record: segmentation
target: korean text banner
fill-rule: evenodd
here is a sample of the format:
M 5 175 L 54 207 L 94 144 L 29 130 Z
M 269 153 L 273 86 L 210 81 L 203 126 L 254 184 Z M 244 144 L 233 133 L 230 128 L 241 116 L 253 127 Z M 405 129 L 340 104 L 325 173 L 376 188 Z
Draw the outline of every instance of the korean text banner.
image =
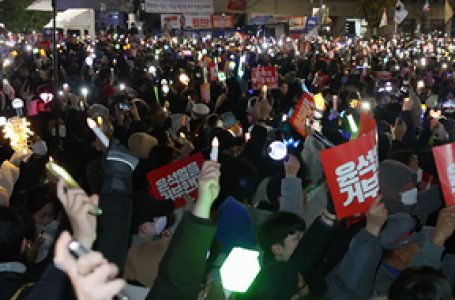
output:
M 173 29 L 178 29 L 182 28 L 187 29 L 197 30 L 212 29 L 212 23 L 211 16 L 193 15 L 168 14 L 161 14 L 161 24 L 163 28 L 166 25 Z
M 354 140 L 330 149 L 324 151 L 320 154 L 323 167 L 327 180 L 337 215 L 339 219 L 366 212 L 379 194 L 379 184 L 378 169 L 379 163 L 377 151 L 377 133 L 375 127 L 371 131 Z
M 301 135 L 305 138 L 307 135 L 307 127 L 311 127 L 310 126 L 313 121 L 313 118 L 315 109 L 315 105 L 313 97 L 309 93 L 305 92 L 302 96 L 295 108 L 293 114 L 291 115 L 290 122 L 291 126 Z
M 185 194 L 190 195 L 194 200 L 197 196 L 198 183 L 197 179 L 204 160 L 202 153 L 198 153 L 147 173 L 147 179 L 150 185 L 151 191 L 150 189 L 151 194 L 155 199 L 160 200 L 172 199 L 175 203 L 175 208 L 182 207 L 185 203 Z
M 445 145 L 432 148 L 441 186 L 446 204 L 448 206 L 455 205 L 455 143 Z
M 208 14 L 212 14 L 214 11 L 213 0 L 145 0 L 145 11 L 148 13 L 176 13 L 183 14 L 187 13 Z
M 278 89 L 278 75 L 277 68 L 273 66 L 269 67 L 260 67 L 252 68 L 251 74 L 253 86 L 254 91 L 255 90 L 260 90 L 265 84 L 270 89 Z

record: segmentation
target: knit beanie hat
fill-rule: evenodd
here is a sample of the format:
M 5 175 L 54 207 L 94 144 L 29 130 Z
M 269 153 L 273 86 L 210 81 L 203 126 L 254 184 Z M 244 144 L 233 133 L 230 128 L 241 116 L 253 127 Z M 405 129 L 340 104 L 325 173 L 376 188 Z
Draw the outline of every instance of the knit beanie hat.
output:
M 131 135 L 129 139 L 128 140 L 128 146 L 131 151 L 138 157 L 141 159 L 147 159 L 149 155 L 151 149 L 157 145 L 158 143 L 156 138 L 146 133 L 136 133 L 132 135 Z

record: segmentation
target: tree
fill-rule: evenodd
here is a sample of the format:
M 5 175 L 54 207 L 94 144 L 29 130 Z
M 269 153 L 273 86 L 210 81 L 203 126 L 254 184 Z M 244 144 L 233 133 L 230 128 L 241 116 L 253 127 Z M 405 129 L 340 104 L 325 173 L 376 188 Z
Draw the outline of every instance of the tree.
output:
M 34 30 L 41 31 L 44 25 L 46 25 L 52 17 L 51 12 L 26 11 L 26 9 L 34 0 L 5 0 L 4 5 L 4 22 L 7 29 L 16 32 L 29 31 Z
M 396 0 L 355 0 L 356 7 L 359 13 L 367 20 L 368 24 L 368 32 L 371 34 L 374 28 L 379 26 L 382 15 L 385 7 L 390 15 L 389 8 L 394 7 L 396 3 Z

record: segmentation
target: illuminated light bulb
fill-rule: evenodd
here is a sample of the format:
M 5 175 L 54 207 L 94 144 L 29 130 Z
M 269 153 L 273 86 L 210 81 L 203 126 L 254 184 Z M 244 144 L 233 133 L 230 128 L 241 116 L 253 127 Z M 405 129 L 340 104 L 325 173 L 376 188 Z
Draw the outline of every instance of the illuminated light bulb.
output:
M 419 80 L 417 83 L 417 88 L 421 88 L 420 89 L 425 87 L 425 84 L 423 80 Z
M 86 98 L 87 97 L 89 92 L 88 88 L 85 87 L 81 89 L 81 95 Z
M 103 118 L 100 116 L 99 115 L 96 119 L 96 122 L 98 126 L 102 126 L 103 124 Z
M 124 83 L 120 83 L 119 88 L 122 92 L 123 91 L 127 88 L 126 87 Z
M 287 147 L 283 142 L 279 141 L 275 141 L 271 143 L 268 148 L 268 155 L 274 160 L 282 160 L 287 156 L 288 152 Z
M 188 85 L 190 80 L 187 74 L 183 73 L 181 75 L 180 73 L 179 80 L 180 82 L 185 85 Z
M 92 57 L 91 56 L 87 56 L 85 60 L 85 62 L 87 66 L 91 67 L 93 66 L 93 62 L 94 62 Z
M 250 132 L 246 132 L 245 135 L 245 142 L 248 142 L 251 138 L 251 133 Z
M 162 86 L 162 90 L 164 94 L 168 94 L 170 90 L 169 86 L 167 84 Z
M 362 110 L 366 111 L 370 111 L 371 109 L 371 103 L 367 101 L 362 101 L 361 104 L 361 106 L 360 106 Z
M 314 98 L 315 106 L 317 110 L 324 111 L 325 109 L 325 100 L 322 94 L 323 93 L 319 93 L 314 96 Z
M 422 67 L 425 67 L 426 65 L 426 58 L 421 58 L 421 62 L 420 62 Z
M 10 139 L 10 144 L 11 148 L 15 151 L 24 153 L 28 152 L 28 138 L 34 134 L 29 128 L 30 124 L 25 118 L 13 117 L 8 120 L 8 121 L 4 127 L 3 130 L 5 138 Z
M 156 72 L 157 70 L 155 66 L 149 66 L 148 71 L 148 72 L 154 76 L 156 76 Z
M 221 278 L 224 289 L 234 292 L 242 293 L 246 292 L 255 279 L 261 268 L 258 260 L 259 252 L 257 251 L 235 247 L 232 250 L 224 262 L 220 269 Z
M 3 68 L 5 68 L 9 67 L 12 63 L 10 59 L 4 59 L 3 64 Z

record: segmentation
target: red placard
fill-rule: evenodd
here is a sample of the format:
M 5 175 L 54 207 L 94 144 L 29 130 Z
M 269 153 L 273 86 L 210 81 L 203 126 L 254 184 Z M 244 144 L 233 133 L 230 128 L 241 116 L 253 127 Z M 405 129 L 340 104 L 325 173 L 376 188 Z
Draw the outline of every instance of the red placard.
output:
M 175 207 L 177 208 L 182 207 L 185 203 L 184 195 L 187 194 L 194 199 L 197 197 L 198 184 L 197 179 L 204 160 L 202 153 L 198 153 L 178 161 L 177 161 L 147 173 L 147 179 L 150 185 L 150 192 L 153 197 L 158 200 L 162 200 L 171 199 L 175 201 Z
M 377 134 L 376 129 L 374 126 L 371 131 L 361 136 L 357 139 L 324 151 L 320 153 L 321 160 L 331 194 L 335 207 L 336 212 L 339 219 L 363 213 L 367 211 L 371 205 L 379 195 L 379 185 L 378 168 L 379 164 L 377 148 Z
M 443 193 L 446 205 L 448 206 L 455 205 L 455 143 L 445 145 L 432 148 L 441 186 Z
M 216 65 L 217 64 L 213 61 L 211 62 L 210 62 L 208 66 L 209 70 L 209 73 L 210 81 L 217 81 L 218 79 L 218 71 Z
M 232 15 L 213 15 L 212 18 L 212 24 L 213 28 L 234 28 L 234 16 Z
M 314 99 L 309 93 L 305 92 L 302 96 L 295 108 L 293 113 L 290 119 L 290 123 L 293 128 L 301 135 L 305 138 L 307 135 L 307 129 L 306 131 L 307 126 L 311 124 L 313 121 L 314 112 L 315 108 Z
M 269 89 L 278 89 L 278 75 L 277 68 L 273 66 L 268 66 L 270 67 L 262 67 L 252 68 L 251 72 L 253 87 L 254 90 L 260 90 L 265 85 L 267 85 Z

